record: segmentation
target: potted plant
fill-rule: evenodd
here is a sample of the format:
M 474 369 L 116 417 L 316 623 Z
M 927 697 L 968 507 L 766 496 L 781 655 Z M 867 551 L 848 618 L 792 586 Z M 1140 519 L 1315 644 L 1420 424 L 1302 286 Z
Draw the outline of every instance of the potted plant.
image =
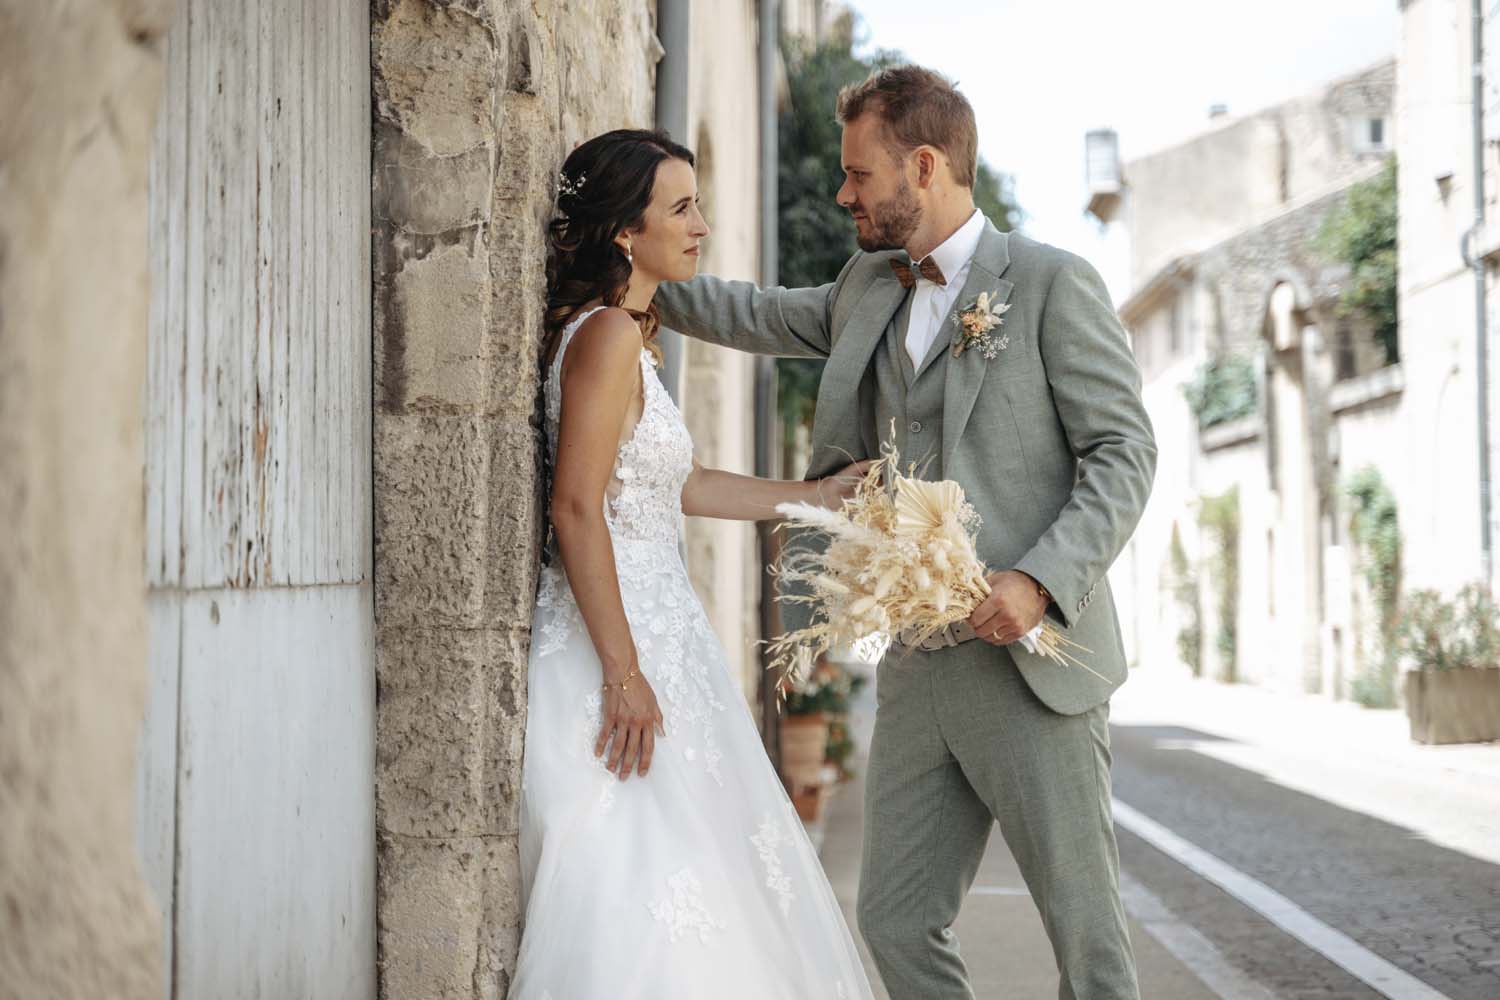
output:
M 1407 595 L 1397 632 L 1397 653 L 1414 667 L 1404 677 L 1405 706 L 1414 740 L 1427 744 L 1483 742 L 1500 739 L 1500 623 L 1497 619 L 1497 605 L 1487 589 L 1476 583 L 1464 587 L 1453 602 L 1446 602 L 1437 591 L 1421 590 Z
M 821 657 L 805 683 L 786 692 L 780 735 L 782 777 L 801 816 L 809 821 L 817 818 L 828 783 L 828 755 L 831 729 L 846 715 L 853 679 L 846 668 Z

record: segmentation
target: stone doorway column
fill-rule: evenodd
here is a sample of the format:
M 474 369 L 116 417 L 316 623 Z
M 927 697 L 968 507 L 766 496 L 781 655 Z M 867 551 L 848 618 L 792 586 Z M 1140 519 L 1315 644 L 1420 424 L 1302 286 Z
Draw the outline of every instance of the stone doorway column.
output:
M 372 9 L 373 221 L 375 400 L 374 452 L 377 657 L 377 922 L 382 998 L 502 998 L 508 989 L 520 931 L 517 837 L 526 670 L 539 550 L 538 354 L 544 293 L 544 227 L 553 212 L 558 167 L 573 144 L 609 127 L 650 127 L 655 64 L 660 54 L 648 0 L 582 6 L 551 0 L 517 6 L 492 0 L 376 0 Z

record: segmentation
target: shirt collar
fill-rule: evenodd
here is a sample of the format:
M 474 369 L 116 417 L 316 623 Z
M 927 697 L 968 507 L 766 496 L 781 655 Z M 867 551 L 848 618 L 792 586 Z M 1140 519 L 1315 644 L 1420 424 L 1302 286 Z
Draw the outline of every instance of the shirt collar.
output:
M 976 252 L 984 229 L 985 218 L 980 209 L 976 208 L 964 224 L 930 254 L 950 285 L 959 273 L 970 261 Z

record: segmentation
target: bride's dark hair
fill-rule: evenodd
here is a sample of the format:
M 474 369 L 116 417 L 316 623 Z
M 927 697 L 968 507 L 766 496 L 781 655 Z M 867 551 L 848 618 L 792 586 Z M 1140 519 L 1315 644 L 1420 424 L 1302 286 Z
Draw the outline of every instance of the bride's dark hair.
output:
M 651 198 L 659 164 L 672 158 L 696 165 L 693 153 L 659 130 L 620 129 L 601 134 L 579 145 L 566 159 L 559 177 L 558 215 L 548 223 L 547 295 L 542 358 L 550 361 L 562 329 L 581 306 L 596 299 L 609 306 L 622 306 L 631 271 L 630 263 L 614 240 L 624 229 L 640 229 Z M 653 304 L 643 314 L 630 310 L 640 325 L 647 348 L 660 365 L 662 356 L 656 340 L 660 320 Z

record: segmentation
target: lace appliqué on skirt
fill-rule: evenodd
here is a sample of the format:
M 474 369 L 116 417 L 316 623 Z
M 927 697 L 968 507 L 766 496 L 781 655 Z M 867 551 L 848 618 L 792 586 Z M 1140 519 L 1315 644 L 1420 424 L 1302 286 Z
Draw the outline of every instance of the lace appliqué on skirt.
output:
M 657 921 L 667 926 L 670 939 L 673 944 L 692 933 L 702 942 L 707 942 L 712 932 L 726 929 L 727 925 L 713 916 L 703 901 L 703 886 L 691 868 L 683 868 L 668 879 L 668 893 L 647 904 L 648 910 Z

